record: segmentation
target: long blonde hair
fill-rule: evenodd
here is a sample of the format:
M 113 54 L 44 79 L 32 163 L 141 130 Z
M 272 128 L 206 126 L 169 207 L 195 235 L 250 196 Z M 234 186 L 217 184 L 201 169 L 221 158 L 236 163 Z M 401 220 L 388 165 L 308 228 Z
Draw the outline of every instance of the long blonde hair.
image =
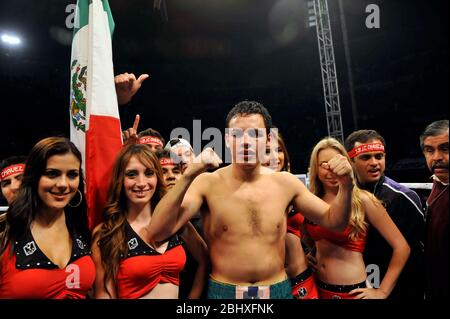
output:
M 155 192 L 151 199 L 151 206 L 153 210 L 166 192 L 165 184 L 162 171 L 157 156 L 153 153 L 148 145 L 136 144 L 130 144 L 122 149 L 116 160 L 112 174 L 110 187 L 108 195 L 108 199 L 104 209 L 104 220 L 102 226 L 94 236 L 99 246 L 102 259 L 102 263 L 105 269 L 104 283 L 107 288 L 106 283 L 112 279 L 115 286 L 121 256 L 126 256 L 128 252 L 128 248 L 125 236 L 127 201 L 123 185 L 124 176 L 126 167 L 132 157 L 136 156 L 140 162 L 149 168 L 153 169 L 157 179 L 157 183 Z
M 337 140 L 330 137 L 326 137 L 316 144 L 311 154 L 310 161 L 309 171 L 310 187 L 310 191 L 318 197 L 323 197 L 325 193 L 323 185 L 319 179 L 318 172 L 319 166 L 318 159 L 318 155 L 320 151 L 331 148 L 337 151 L 344 156 L 350 161 L 350 159 L 343 145 Z M 365 214 L 361 198 L 362 192 L 367 192 L 357 187 L 354 182 L 354 186 L 352 196 L 352 210 L 349 222 L 351 229 L 349 236 L 350 240 L 357 240 L 361 234 L 367 231 L 367 223 L 365 219 Z

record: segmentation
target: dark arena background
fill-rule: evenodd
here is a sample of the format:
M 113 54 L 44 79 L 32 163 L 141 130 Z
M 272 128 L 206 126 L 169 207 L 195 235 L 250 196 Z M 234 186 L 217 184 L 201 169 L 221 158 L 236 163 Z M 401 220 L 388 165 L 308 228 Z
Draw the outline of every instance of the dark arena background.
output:
M 314 27 L 307 27 L 308 15 L 307 0 L 167 0 L 162 2 L 150 0 L 109 0 L 115 22 L 113 49 L 115 74 L 126 72 L 151 74 L 131 103 L 120 108 L 122 129 L 131 127 L 136 113 L 141 114 L 140 130 L 151 126 L 160 131 L 167 140 L 174 127 L 184 127 L 191 131 L 194 119 L 201 120 L 202 129 L 214 126 L 223 130 L 226 114 L 233 105 L 245 98 L 260 101 L 268 108 L 286 140 L 294 173 L 306 173 L 310 150 L 321 137 L 328 135 L 316 31 Z M 401 182 L 429 182 L 429 174 L 419 147 L 419 135 L 428 123 L 448 117 L 448 1 L 398 0 L 343 0 L 342 5 L 347 27 L 348 47 L 351 60 L 346 59 L 341 16 L 337 0 L 328 0 L 336 61 L 344 135 L 348 135 L 355 127 L 376 129 L 387 139 L 387 175 Z M 11 46 L 5 41 L 0 41 L 0 79 L 1 131 L 0 158 L 27 153 L 38 140 L 49 135 L 69 135 L 69 100 L 71 31 L 66 24 L 71 12 L 68 6 L 76 1 L 49 0 L 41 1 L 21 0 L 7 1 L 0 2 L 0 33 L 18 35 L 21 45 Z M 380 8 L 380 28 L 368 28 L 365 21 L 370 14 L 365 8 L 374 3 Z M 356 109 L 353 114 L 349 82 L 349 68 L 352 74 Z

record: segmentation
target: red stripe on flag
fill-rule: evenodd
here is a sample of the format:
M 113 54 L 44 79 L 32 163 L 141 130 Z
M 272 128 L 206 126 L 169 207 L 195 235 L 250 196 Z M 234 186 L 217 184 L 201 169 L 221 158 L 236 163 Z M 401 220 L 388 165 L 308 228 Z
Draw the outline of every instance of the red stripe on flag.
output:
M 120 119 L 108 116 L 90 115 L 89 128 L 86 133 L 86 161 L 85 165 L 86 171 L 86 187 L 89 227 L 92 231 L 103 219 L 103 211 L 107 198 L 112 168 L 115 160 L 122 147 Z

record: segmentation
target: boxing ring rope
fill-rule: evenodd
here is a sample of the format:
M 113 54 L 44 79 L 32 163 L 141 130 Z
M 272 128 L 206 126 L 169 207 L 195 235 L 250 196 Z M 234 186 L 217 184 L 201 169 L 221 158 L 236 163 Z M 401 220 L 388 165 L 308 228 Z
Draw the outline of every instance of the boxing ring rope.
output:
M 432 183 L 399 183 L 402 185 L 414 190 L 414 189 L 421 190 L 431 190 L 432 188 Z M 296 174 L 298 175 L 294 175 L 299 178 L 304 184 L 308 185 L 308 180 L 305 174 Z M 8 206 L 0 206 L 0 212 L 5 212 L 8 208 Z

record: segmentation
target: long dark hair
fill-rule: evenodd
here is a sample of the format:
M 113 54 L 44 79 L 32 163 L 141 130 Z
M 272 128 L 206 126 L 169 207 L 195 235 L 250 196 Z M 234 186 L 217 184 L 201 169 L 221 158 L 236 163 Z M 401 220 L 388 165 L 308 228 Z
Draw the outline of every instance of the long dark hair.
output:
M 288 154 L 287 148 L 282 135 L 279 131 L 278 134 L 278 144 L 281 148 L 284 155 L 284 160 L 283 165 L 281 171 L 284 171 L 291 172 L 290 161 L 289 152 Z
M 125 234 L 127 203 L 127 199 L 123 185 L 126 166 L 134 155 L 144 166 L 153 169 L 157 178 L 157 183 L 155 192 L 151 199 L 151 206 L 153 210 L 166 192 L 165 184 L 162 171 L 156 154 L 152 151 L 148 145 L 140 144 L 131 144 L 124 147 L 118 156 L 114 165 L 111 180 L 107 201 L 104 211 L 104 220 L 102 225 L 98 231 L 94 234 L 94 240 L 98 242 L 103 265 L 105 270 L 104 283 L 107 288 L 107 282 L 112 279 L 115 286 L 121 256 L 127 255 L 128 251 L 128 247 L 125 238 Z M 108 289 L 106 293 L 110 294 Z
M 5 231 L 0 237 L 0 257 L 10 242 L 12 246 L 16 240 L 20 240 L 30 228 L 31 224 L 39 212 L 38 207 L 41 200 L 38 194 L 38 184 L 41 177 L 44 173 L 46 169 L 48 160 L 51 156 L 58 155 L 72 154 L 80 161 L 80 177 L 79 190 L 84 196 L 84 182 L 82 168 L 81 169 L 82 158 L 81 153 L 69 139 L 62 137 L 50 137 L 41 140 L 33 147 L 28 156 L 24 173 L 20 189 L 15 200 L 10 205 L 7 212 L 7 221 Z M 87 225 L 87 218 L 86 203 L 82 195 L 82 202 L 76 207 L 70 207 L 69 205 L 64 208 L 67 224 L 80 235 L 90 242 L 90 237 Z

